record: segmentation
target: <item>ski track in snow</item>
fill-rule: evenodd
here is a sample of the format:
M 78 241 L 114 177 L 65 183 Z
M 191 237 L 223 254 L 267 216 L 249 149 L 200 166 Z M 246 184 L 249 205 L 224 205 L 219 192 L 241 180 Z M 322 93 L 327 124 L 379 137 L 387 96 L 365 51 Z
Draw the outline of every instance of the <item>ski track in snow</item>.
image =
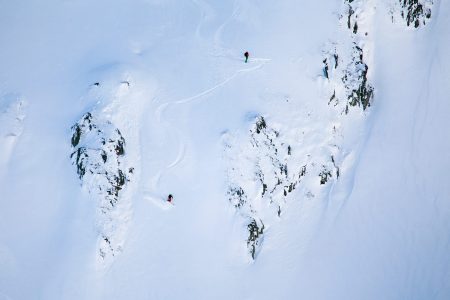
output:
M 173 102 L 169 102 L 161 104 L 156 110 L 156 118 L 160 121 L 165 110 L 171 105 L 186 104 L 209 94 L 213 92 L 219 88 L 225 86 L 229 82 L 234 79 L 239 75 L 243 73 L 250 72 L 257 70 L 261 68 L 268 62 L 270 62 L 270 59 L 263 59 L 258 59 L 249 60 L 250 62 L 263 61 L 263 63 L 251 68 L 241 69 L 237 71 L 232 75 L 221 82 L 212 87 L 192 96 L 178 100 Z
M 203 26 L 206 22 L 208 18 L 212 18 L 213 14 L 210 12 L 212 8 L 205 1 L 201 0 L 192 0 L 193 3 L 197 6 L 200 11 L 201 17 L 196 29 L 195 35 L 197 39 L 201 40 L 203 39 L 201 35 L 201 30 Z
M 153 204 L 155 206 L 161 209 L 162 210 L 168 210 L 173 207 L 173 204 L 171 204 L 167 201 L 166 200 L 161 198 L 156 195 L 153 195 L 147 194 L 145 195 L 144 196 L 144 200 L 146 200 Z
M 164 116 L 168 109 L 182 105 L 188 105 L 213 93 L 238 77 L 243 74 L 256 71 L 262 68 L 272 60 L 268 58 L 251 58 L 248 63 L 258 63 L 256 66 L 240 69 L 236 71 L 230 76 L 213 86 L 191 96 L 173 101 L 165 102 L 159 105 L 154 112 L 159 128 L 166 132 L 171 138 L 175 136 L 175 140 L 179 141 L 178 146 L 178 153 L 175 159 L 162 170 L 158 171 L 157 174 L 152 177 L 150 185 L 150 191 L 146 190 L 144 193 L 144 198 L 149 199 L 161 199 L 161 196 L 157 196 L 161 179 L 171 169 L 176 167 L 185 159 L 187 146 L 188 143 L 178 129 L 169 122 L 164 122 Z M 214 34 L 213 38 L 214 52 L 211 56 L 218 57 L 222 56 L 216 54 L 219 48 L 221 53 L 231 51 L 224 49 L 221 45 L 221 36 L 224 29 L 232 20 L 238 12 L 237 1 L 233 3 L 233 11 L 229 17 L 218 27 Z M 195 0 L 194 3 L 200 10 L 200 20 L 196 30 L 196 37 L 202 39 L 200 32 L 205 22 L 212 14 L 207 12 L 210 10 L 206 3 L 200 0 Z M 229 58 L 239 60 L 239 57 L 229 56 L 225 56 Z M 188 110 L 189 106 L 184 109 Z
M 237 0 L 235 0 L 233 4 L 233 11 L 231 15 L 219 26 L 214 35 L 214 40 L 213 38 L 214 44 L 214 48 L 215 50 L 222 49 L 223 51 L 223 47 L 221 46 L 222 42 L 221 36 L 224 29 L 235 17 L 237 13 L 239 8 L 237 5 Z
M 183 142 L 180 146 L 179 150 L 178 155 L 174 161 L 169 165 L 168 165 L 166 169 L 170 169 L 176 166 L 182 161 L 185 156 L 186 148 L 186 144 L 184 143 Z
M 175 136 L 179 143 L 178 148 L 179 148 L 177 157 L 161 171 L 160 171 L 154 176 L 150 185 L 153 192 L 154 193 L 159 190 L 158 185 L 161 179 L 167 171 L 177 166 L 184 160 L 186 153 L 187 143 L 177 128 L 168 122 L 163 122 L 165 112 L 172 106 L 189 104 L 198 99 L 206 96 L 221 88 L 241 74 L 258 70 L 262 68 L 266 63 L 270 62 L 270 59 L 255 59 L 252 61 L 262 61 L 262 63 L 254 67 L 239 70 L 229 77 L 212 87 L 192 96 L 171 102 L 167 102 L 159 105 L 155 112 L 155 118 L 159 124 L 157 127 L 170 134 L 171 137 Z

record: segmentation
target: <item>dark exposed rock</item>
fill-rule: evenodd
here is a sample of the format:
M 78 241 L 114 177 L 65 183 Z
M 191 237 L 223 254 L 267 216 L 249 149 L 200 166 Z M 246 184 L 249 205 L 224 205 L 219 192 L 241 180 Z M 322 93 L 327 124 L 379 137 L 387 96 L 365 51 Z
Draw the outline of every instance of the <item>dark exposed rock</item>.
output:
M 355 45 L 353 49 L 352 61 L 344 72 L 344 76 L 342 77 L 342 81 L 346 87 L 347 93 L 348 104 L 352 106 L 362 106 L 363 110 L 370 106 L 373 97 L 373 93 L 374 89 L 368 82 L 368 66 L 364 63 L 363 58 L 363 50 L 359 47 Z
M 260 225 L 259 227 L 257 221 L 253 218 L 252 220 L 247 226 L 249 233 L 247 244 L 249 251 L 252 257 L 252 259 L 255 259 L 258 251 L 262 245 L 264 229 L 265 227 L 262 221 L 260 219 L 259 221 Z
M 227 193 L 229 197 L 229 201 L 233 204 L 235 208 L 241 208 L 247 201 L 247 197 L 244 191 L 241 187 L 229 187 L 228 191 Z
M 72 147 L 76 147 L 78 144 L 80 140 L 82 132 L 81 133 L 81 128 L 76 124 L 73 129 L 74 133 L 73 133 L 71 141 L 72 145 Z
M 356 34 L 358 30 L 358 26 L 356 21 L 353 27 L 353 33 Z
M 326 166 L 323 166 L 323 169 L 319 175 L 320 177 L 320 183 L 321 185 L 325 184 L 328 180 L 328 179 L 332 177 L 331 171 L 326 168 Z
M 119 139 L 116 141 L 115 150 L 116 154 L 119 155 L 124 155 L 125 153 L 124 147 L 125 141 L 125 140 L 118 129 L 116 129 L 117 134 L 119 135 Z
M 426 25 L 426 20 L 431 18 L 431 9 L 430 7 L 433 3 L 433 1 L 427 0 L 399 0 L 402 9 L 401 11 L 401 15 L 405 20 L 408 26 L 413 26 L 417 29 L 421 24 Z
M 348 4 L 348 16 L 347 23 L 348 29 L 351 29 L 351 18 L 352 16 L 355 12 L 350 4 L 349 6 Z M 347 1 L 350 3 L 353 1 Z
M 328 72 L 329 68 L 328 66 L 327 59 L 324 59 L 323 62 L 324 66 L 323 69 L 324 77 L 328 79 L 329 78 L 329 74 Z
M 258 135 L 261 131 L 262 130 L 266 128 L 266 123 L 264 117 L 260 116 L 257 121 L 256 124 L 256 132 Z
M 77 173 L 80 179 L 82 179 L 86 172 L 86 166 L 88 157 L 89 157 L 87 153 L 86 152 L 86 148 L 84 147 L 79 147 L 76 151 L 71 154 L 71 158 L 73 159 L 73 158 L 76 154 L 75 160 L 75 164 L 77 167 Z
M 338 103 L 337 100 L 336 96 L 336 92 L 334 89 L 332 96 L 330 97 L 330 101 L 329 99 L 328 105 L 334 100 L 336 100 L 336 105 Z
M 336 163 L 336 162 L 333 155 L 332 157 L 331 155 L 331 159 L 336 171 L 336 178 L 339 178 L 340 174 L 340 170 Z

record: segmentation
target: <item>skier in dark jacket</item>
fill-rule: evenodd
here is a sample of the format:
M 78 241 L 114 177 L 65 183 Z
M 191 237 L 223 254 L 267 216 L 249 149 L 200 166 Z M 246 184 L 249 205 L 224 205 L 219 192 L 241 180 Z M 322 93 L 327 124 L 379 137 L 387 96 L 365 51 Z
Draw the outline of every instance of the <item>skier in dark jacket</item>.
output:
M 245 52 L 244 54 L 245 58 L 245 63 L 249 62 L 248 61 L 249 56 L 249 52 Z
M 172 194 L 169 194 L 168 197 L 167 201 L 170 203 L 172 203 L 173 198 Z

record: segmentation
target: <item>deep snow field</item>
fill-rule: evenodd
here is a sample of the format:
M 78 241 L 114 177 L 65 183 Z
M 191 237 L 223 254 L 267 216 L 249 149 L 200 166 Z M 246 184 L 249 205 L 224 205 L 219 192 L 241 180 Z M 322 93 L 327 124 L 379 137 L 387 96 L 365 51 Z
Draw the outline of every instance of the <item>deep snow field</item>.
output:
M 450 1 L 441 0 L 278 0 L 95 0 L 0 1 L 0 299 L 450 299 Z M 244 63 L 244 51 L 251 53 L 248 63 Z M 172 204 L 165 201 L 170 193 L 175 196 Z

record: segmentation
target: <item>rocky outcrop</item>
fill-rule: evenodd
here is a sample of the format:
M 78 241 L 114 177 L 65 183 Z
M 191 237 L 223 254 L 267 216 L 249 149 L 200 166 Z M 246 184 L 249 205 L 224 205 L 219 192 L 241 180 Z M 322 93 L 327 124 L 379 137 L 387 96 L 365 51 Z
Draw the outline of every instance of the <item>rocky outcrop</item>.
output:
M 91 195 L 94 200 L 98 202 L 99 216 L 99 256 L 103 259 L 116 255 L 116 253 L 121 251 L 121 245 L 115 240 L 116 226 L 113 216 L 116 208 L 120 203 L 122 191 L 126 188 L 127 184 L 132 177 L 134 168 L 126 165 L 124 158 L 126 154 L 126 142 L 120 130 L 115 127 L 113 123 L 100 117 L 94 112 L 88 112 L 75 124 L 72 127 L 71 145 L 73 150 L 70 156 L 72 163 L 76 167 L 76 172 L 83 186 Z
M 245 220 L 247 228 L 247 249 L 252 259 L 256 259 L 263 244 L 266 224 L 271 225 L 282 217 L 290 199 L 295 191 L 299 190 L 299 194 L 306 198 L 314 198 L 317 189 L 325 188 L 332 180 L 339 178 L 339 172 L 334 160 L 333 156 L 323 156 L 321 151 L 314 156 L 306 154 L 302 156 L 298 143 L 292 145 L 288 143 L 286 137 L 262 116 L 257 116 L 246 137 L 242 137 L 245 141 L 238 141 L 236 136 L 229 135 L 225 137 L 225 156 L 229 164 L 227 172 L 228 176 L 228 186 L 227 195 L 230 202 L 241 217 Z
M 344 70 L 344 74 L 341 80 L 344 84 L 347 96 L 348 105 L 353 106 L 359 106 L 364 110 L 370 106 L 373 95 L 374 88 L 368 83 L 368 71 L 369 67 L 363 60 L 363 49 L 358 46 L 354 43 L 351 60 L 348 64 L 346 69 Z M 348 113 L 348 106 L 346 110 Z
M 349 0 L 345 0 L 344 5 L 343 12 L 341 16 L 341 28 L 343 28 L 339 35 L 341 38 L 333 42 L 328 49 L 324 51 L 325 55 L 323 62 L 324 77 L 328 79 L 331 91 L 328 102 L 329 105 L 341 107 L 342 111 L 348 114 L 351 107 L 360 107 L 364 110 L 370 107 L 374 94 L 374 87 L 370 84 L 369 73 L 369 67 L 366 61 L 364 52 L 365 42 L 368 32 L 366 31 L 361 32 L 361 26 L 358 25 L 358 21 L 362 12 L 366 12 L 361 1 Z
M 406 26 L 413 26 L 417 28 L 422 25 L 426 25 L 426 24 L 431 17 L 433 2 L 432 0 L 399 0 L 401 17 L 406 21 Z
M 247 242 L 247 246 L 252 259 L 255 259 L 257 255 L 261 249 L 261 246 L 263 241 L 264 225 L 260 219 L 258 222 L 254 219 L 251 219 L 251 221 L 247 226 L 247 228 L 249 232 L 249 234 Z

